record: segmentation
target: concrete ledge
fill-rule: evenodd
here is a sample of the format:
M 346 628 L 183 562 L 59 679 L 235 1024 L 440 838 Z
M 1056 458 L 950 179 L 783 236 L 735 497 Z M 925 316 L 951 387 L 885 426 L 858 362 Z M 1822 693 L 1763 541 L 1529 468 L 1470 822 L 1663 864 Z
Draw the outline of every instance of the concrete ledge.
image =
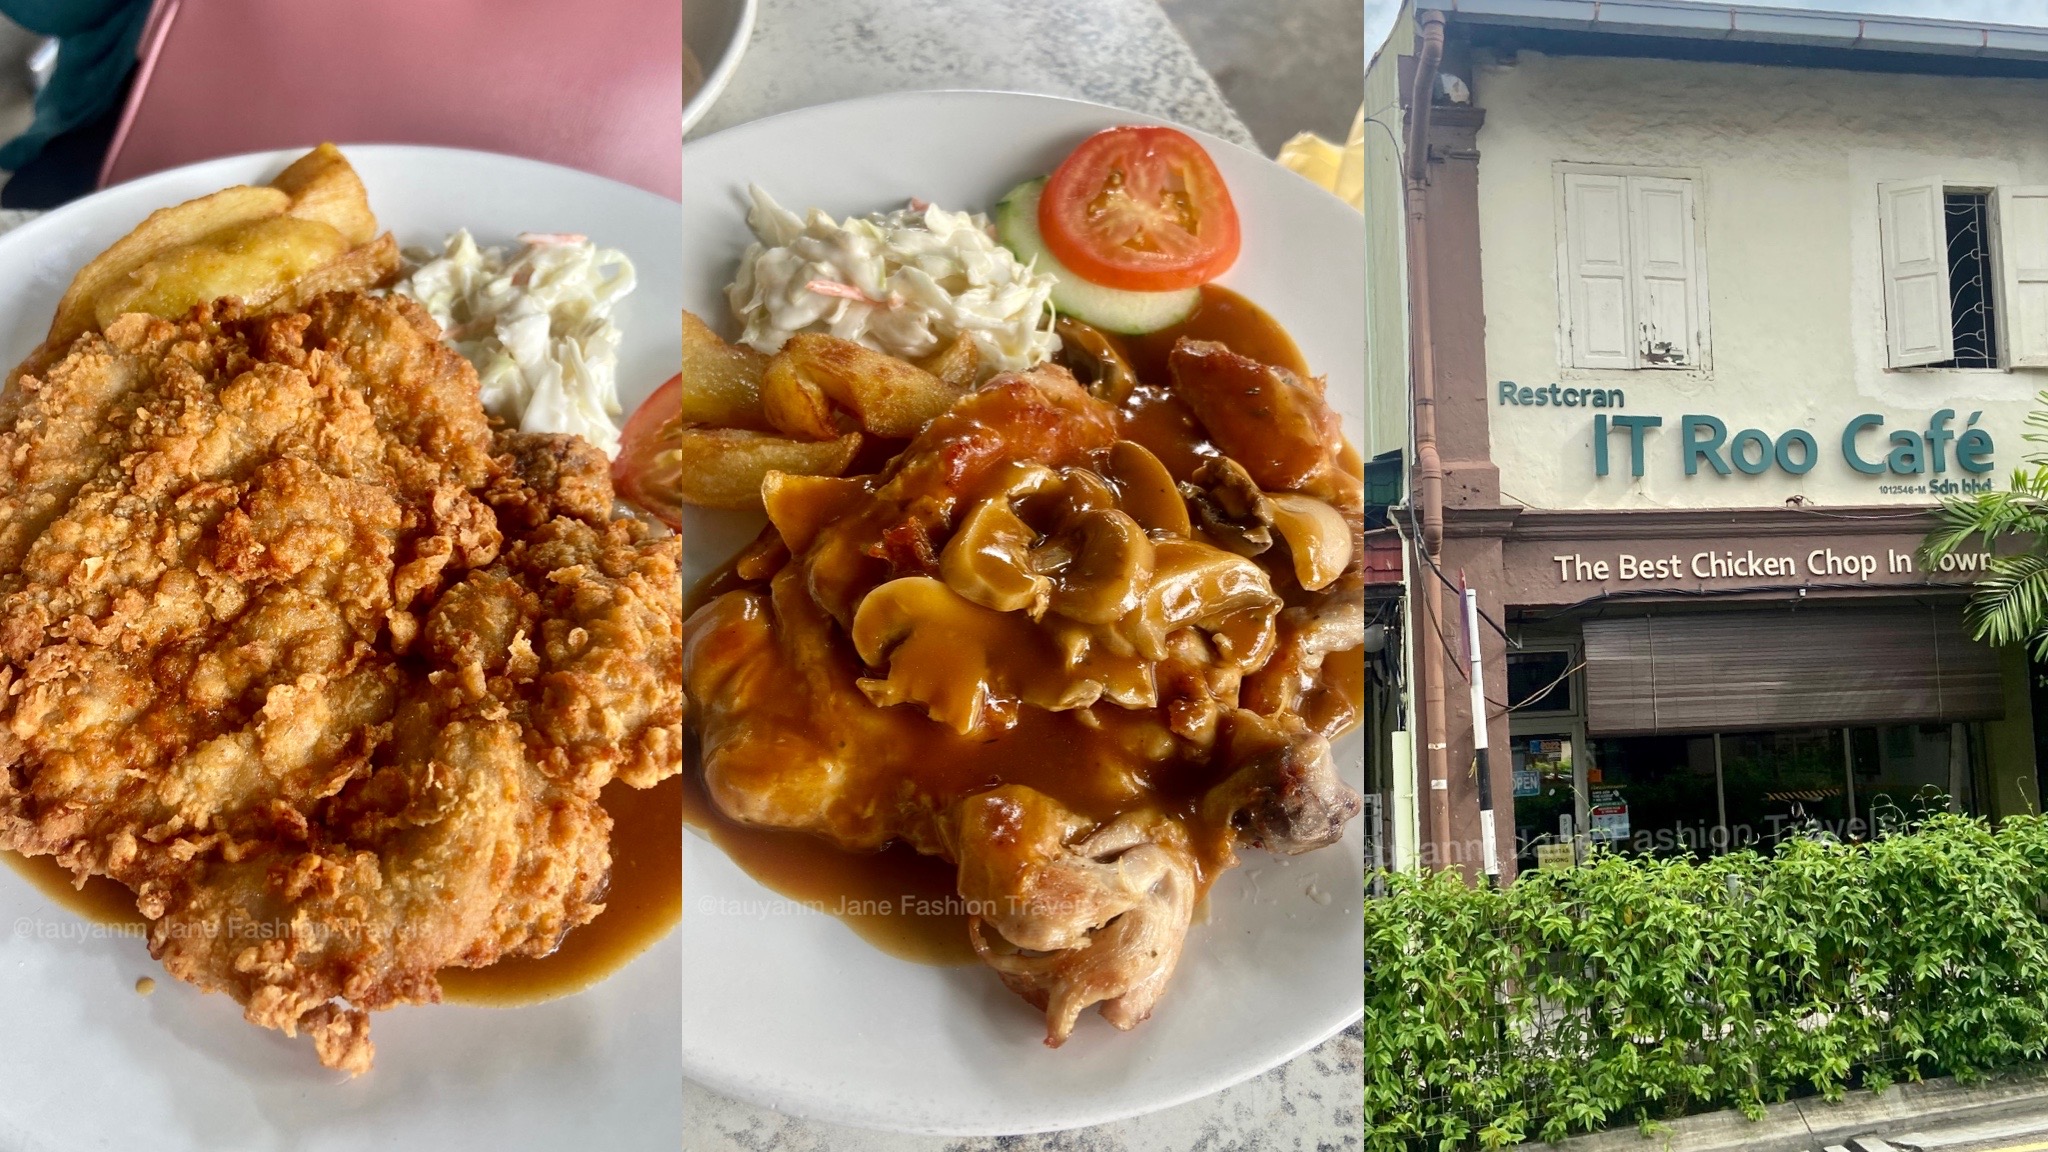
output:
M 1832 1104 L 1814 1097 L 1768 1106 L 1764 1118 L 1753 1122 L 1734 1109 L 1668 1121 L 1661 1130 L 1647 1137 L 1632 1128 L 1573 1137 L 1553 1146 L 1566 1152 L 1803 1152 L 1860 1135 L 1898 1129 L 1903 1124 L 1926 1125 L 1992 1118 L 2048 1104 L 2048 1065 L 2037 1065 L 1997 1074 L 1964 1086 L 1949 1078 L 1894 1085 L 1883 1092 L 1857 1091 Z

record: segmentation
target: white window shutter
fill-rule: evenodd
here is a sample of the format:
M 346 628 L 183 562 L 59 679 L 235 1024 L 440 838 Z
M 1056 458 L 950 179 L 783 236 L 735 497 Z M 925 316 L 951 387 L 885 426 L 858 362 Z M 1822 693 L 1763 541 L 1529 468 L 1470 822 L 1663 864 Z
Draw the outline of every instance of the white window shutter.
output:
M 2000 298 L 1997 303 L 2005 315 L 2006 364 L 2013 367 L 2048 367 L 2048 186 L 2001 187 L 1998 196 L 1998 233 L 2000 237 Z
M 1641 176 L 1628 178 L 1634 282 L 1636 364 L 1643 368 L 1693 368 L 1699 364 L 1700 348 L 1694 217 L 1694 188 L 1691 180 Z
M 1888 363 L 1892 368 L 1930 364 L 1954 358 L 1954 350 L 1943 185 L 1939 180 L 1880 182 L 1880 223 Z
M 1634 322 L 1630 275 L 1627 181 L 1621 176 L 1566 172 L 1563 176 L 1565 202 L 1567 305 L 1572 366 L 1584 368 L 1631 368 L 1636 366 Z

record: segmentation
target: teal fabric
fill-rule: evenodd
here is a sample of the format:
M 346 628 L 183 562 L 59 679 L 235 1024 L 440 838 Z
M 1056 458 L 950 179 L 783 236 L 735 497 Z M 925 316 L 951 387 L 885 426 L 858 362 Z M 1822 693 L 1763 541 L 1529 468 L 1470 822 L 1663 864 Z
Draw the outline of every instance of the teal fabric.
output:
M 50 140 L 103 114 L 121 97 L 123 82 L 136 63 L 136 46 L 151 8 L 151 0 L 0 0 L 0 12 L 17 24 L 40 35 L 57 37 L 59 44 L 56 66 L 50 81 L 34 102 L 34 118 L 29 128 L 0 148 L 0 169 L 14 171 L 35 157 Z

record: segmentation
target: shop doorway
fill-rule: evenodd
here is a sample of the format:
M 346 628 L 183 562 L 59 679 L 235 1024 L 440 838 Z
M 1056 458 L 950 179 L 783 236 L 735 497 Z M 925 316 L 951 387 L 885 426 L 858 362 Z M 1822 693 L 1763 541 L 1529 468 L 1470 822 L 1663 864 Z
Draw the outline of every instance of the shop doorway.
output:
M 1743 847 L 1767 849 L 1786 836 L 1821 830 L 1849 840 L 1865 839 L 1888 824 L 1940 809 L 1979 813 L 1984 789 L 1981 768 L 1987 761 L 1983 727 L 1975 723 L 1912 723 L 1602 737 L 1587 733 L 1579 648 L 1564 644 L 1509 652 L 1508 681 L 1517 858 L 1522 869 L 1573 862 L 1594 846 L 1630 853 L 1712 855 Z
M 1585 763 L 1580 753 L 1586 746 L 1578 676 L 1579 656 L 1575 645 L 1550 648 L 1528 648 L 1508 653 L 1508 692 L 1515 842 L 1518 871 L 1576 859 L 1582 850 L 1580 841 L 1588 819 Z

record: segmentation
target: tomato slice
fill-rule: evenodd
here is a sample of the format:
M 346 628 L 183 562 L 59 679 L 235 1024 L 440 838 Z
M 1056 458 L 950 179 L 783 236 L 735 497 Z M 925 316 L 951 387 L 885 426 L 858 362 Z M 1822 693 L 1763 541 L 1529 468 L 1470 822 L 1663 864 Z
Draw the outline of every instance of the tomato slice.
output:
M 1235 261 L 1240 247 L 1239 218 L 1222 175 L 1202 146 L 1185 134 L 1172 128 L 1128 126 L 1104 130 L 1084 141 L 1050 176 L 1039 206 L 1039 225 L 1047 248 L 1060 263 L 1085 280 L 1110 288 L 1134 291 L 1173 291 L 1197 286 L 1217 277 Z
M 616 494 L 681 530 L 681 374 L 666 380 L 633 414 L 622 433 L 620 452 L 612 466 Z

